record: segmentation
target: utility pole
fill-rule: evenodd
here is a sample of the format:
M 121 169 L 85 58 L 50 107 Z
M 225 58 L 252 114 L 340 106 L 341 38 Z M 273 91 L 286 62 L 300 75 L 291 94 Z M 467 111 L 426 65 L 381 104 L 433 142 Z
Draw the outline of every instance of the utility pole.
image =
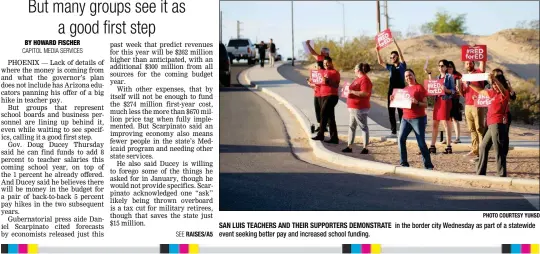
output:
M 388 5 L 387 0 L 385 0 L 385 8 L 386 24 L 386 29 L 390 28 L 389 27 L 389 20 L 388 9 Z
M 222 15 L 222 11 L 220 11 L 220 33 L 219 38 L 221 43 L 222 41 L 222 32 L 223 28 Z
M 377 11 L 377 33 L 380 33 L 381 26 L 380 21 L 380 5 L 379 0 L 376 1 L 377 9 L 376 7 Z
M 240 26 L 241 22 L 239 21 L 237 21 L 237 39 L 241 38 L 240 37 L 240 33 L 241 29 Z
M 292 66 L 294 66 L 294 57 L 295 59 L 294 52 L 294 2 L 295 1 L 291 0 L 291 22 L 292 40 Z

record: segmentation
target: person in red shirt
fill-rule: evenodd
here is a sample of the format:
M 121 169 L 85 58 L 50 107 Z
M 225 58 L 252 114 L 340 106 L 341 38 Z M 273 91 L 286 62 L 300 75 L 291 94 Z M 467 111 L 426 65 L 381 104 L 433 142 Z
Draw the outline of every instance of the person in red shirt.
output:
M 314 89 L 314 106 L 317 123 L 320 124 L 321 112 L 321 102 L 322 98 L 320 94 L 320 84 L 315 84 L 312 80 L 311 74 L 310 77 L 307 79 L 308 85 Z M 314 69 L 311 70 L 324 70 L 324 65 L 323 67 L 322 61 L 319 65 L 319 63 L 316 64 Z M 314 125 L 312 125 L 311 128 L 311 132 L 314 133 L 319 131 L 319 127 L 318 126 L 316 130 Z M 328 128 L 324 127 L 324 132 L 326 132 Z
M 329 57 L 330 52 L 328 48 L 326 47 L 322 47 L 321 50 L 320 54 L 315 51 L 311 46 L 310 44 L 310 40 L 307 40 L 306 43 L 308 49 L 317 62 L 316 63 L 319 69 L 325 69 L 324 64 L 324 59 L 325 57 Z M 321 105 L 322 98 L 321 96 L 317 94 L 318 90 L 315 91 L 314 104 L 315 112 L 317 117 L 317 121 L 320 125 L 321 107 L 322 103 Z M 312 133 L 317 132 L 318 132 L 320 128 L 318 127 L 315 129 L 313 125 L 312 128 Z M 324 133 L 325 132 L 329 131 L 328 130 L 326 125 L 323 129 Z M 318 88 L 313 88 L 316 89 Z
M 367 147 L 369 143 L 368 115 L 370 107 L 370 99 L 372 91 L 372 83 L 367 74 L 370 70 L 369 64 L 365 63 L 359 63 L 355 68 L 355 73 L 357 77 L 351 84 L 349 87 L 349 93 L 347 99 L 347 105 L 350 115 L 349 121 L 348 142 L 348 146 L 341 151 L 347 153 L 352 152 L 352 145 L 354 142 L 357 124 L 364 133 L 363 138 L 363 148 L 360 154 L 367 154 L 368 150 Z
M 491 100 L 487 113 L 487 130 L 479 147 L 479 159 L 477 165 L 476 173 L 479 175 L 486 175 L 489 149 L 490 150 L 493 145 L 496 155 L 496 159 L 498 175 L 501 177 L 507 177 L 506 159 L 507 151 L 505 151 L 506 131 L 508 121 L 507 116 L 507 109 L 510 96 L 509 92 L 504 85 L 505 81 L 502 77 L 502 75 L 494 76 L 491 72 L 489 78 L 492 84 L 492 89 L 482 89 L 476 86 L 470 86 L 474 91 L 481 95 L 488 96 Z
M 450 113 L 452 105 L 452 98 L 455 93 L 455 83 L 454 79 L 452 75 L 448 73 L 448 61 L 444 59 L 438 62 L 438 67 L 440 74 L 435 78 L 443 81 L 444 87 L 443 87 L 445 95 L 439 95 L 435 96 L 435 103 L 433 109 L 433 115 L 432 136 L 431 145 L 429 149 L 430 152 L 436 154 L 436 148 L 435 146 L 438 134 L 439 124 L 440 121 L 443 121 L 446 134 L 446 139 L 451 140 L 452 125 L 450 119 Z M 446 154 L 452 154 L 452 147 L 450 143 L 447 143 L 447 147 L 443 153 Z M 431 72 L 427 72 L 427 70 L 424 71 L 429 75 L 429 79 L 432 79 Z
M 319 126 L 319 130 L 316 136 L 311 139 L 314 140 L 324 140 L 324 128 L 328 123 L 330 126 L 330 140 L 324 141 L 328 143 L 338 144 L 339 142 L 335 117 L 335 107 L 339 101 L 338 92 L 340 81 L 340 73 L 334 69 L 331 57 L 325 57 L 324 64 L 326 69 L 325 74 L 323 78 L 324 81 L 320 88 L 320 94 L 322 98 L 321 103 L 321 122 Z
M 310 43 L 312 41 L 308 40 L 307 39 L 306 44 L 308 49 L 312 55 L 316 60 L 319 65 L 322 66 L 324 61 L 325 57 L 330 57 L 330 52 L 328 48 L 326 47 L 322 47 L 319 55 L 311 46 Z
M 406 141 L 411 131 L 414 131 L 420 151 L 422 155 L 424 166 L 427 169 L 433 169 L 434 167 L 431 161 L 430 154 L 425 139 L 425 131 L 427 123 L 427 116 L 425 110 L 428 104 L 427 101 L 427 92 L 423 85 L 419 84 L 416 80 L 414 71 L 410 69 L 407 69 L 404 74 L 407 85 L 404 89 L 411 97 L 412 104 L 410 109 L 404 108 L 403 111 L 403 119 L 400 125 L 400 128 L 398 141 L 398 145 L 400 153 L 400 165 L 404 167 L 410 167 L 407 158 L 407 150 Z M 393 94 L 390 99 L 393 100 Z
M 461 95 L 458 91 L 452 98 L 452 104 L 450 113 L 450 117 L 453 123 L 453 129 L 455 130 L 456 138 L 452 143 L 456 144 L 461 143 L 460 137 L 461 133 L 460 128 L 460 123 L 462 120 L 462 113 L 463 107 L 460 101 Z M 457 88 L 460 81 L 461 83 L 462 74 L 456 70 L 455 64 L 451 61 L 448 61 L 449 65 L 448 66 L 448 73 L 452 75 L 456 84 Z M 446 144 L 447 140 L 442 144 Z
M 511 101 L 515 101 L 517 97 L 515 92 L 512 87 L 510 81 L 506 79 L 502 70 L 498 68 L 494 69 L 493 69 L 491 73 L 496 77 L 501 79 L 503 85 L 505 89 L 507 89 L 509 93 L 509 103 L 511 99 Z M 510 105 L 508 105 L 506 110 L 508 123 L 507 124 L 506 132 L 505 147 L 506 154 L 508 153 L 509 149 L 509 129 L 511 124 L 512 118 L 512 116 L 510 112 Z
M 477 81 L 473 82 L 466 82 L 458 87 L 459 92 L 465 97 L 465 115 L 468 128 L 471 134 L 472 144 L 472 150 L 464 156 L 469 157 L 475 157 L 470 161 L 478 161 L 478 153 L 479 145 L 481 142 L 486 128 L 485 124 L 486 108 L 474 106 L 474 102 L 477 98 L 478 94 L 475 90 L 470 88 L 471 85 L 476 86 L 481 89 L 484 89 L 485 85 L 485 81 Z M 485 62 L 480 62 L 479 69 L 475 69 L 475 62 L 471 61 L 465 61 L 465 68 L 468 74 L 481 73 L 485 73 Z

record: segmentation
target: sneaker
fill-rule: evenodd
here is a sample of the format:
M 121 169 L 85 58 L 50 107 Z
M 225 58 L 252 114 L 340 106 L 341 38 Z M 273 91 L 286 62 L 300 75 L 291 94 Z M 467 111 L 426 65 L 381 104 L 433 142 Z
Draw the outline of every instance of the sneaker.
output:
M 320 140 L 320 141 L 324 140 L 324 136 L 316 136 L 311 138 L 313 139 L 311 140 Z
M 353 150 L 349 147 L 346 147 L 346 148 L 342 150 L 342 152 L 347 153 L 351 153 L 352 151 Z
M 461 141 L 460 139 L 457 139 L 453 141 L 454 144 L 458 144 L 462 142 Z
M 479 158 L 477 157 L 475 157 L 471 159 L 470 162 L 471 162 L 475 163 L 479 161 Z
M 364 148 L 363 148 L 361 152 L 361 154 L 368 154 L 368 149 Z
M 392 134 L 387 137 L 389 138 L 397 138 L 397 137 L 396 133 L 392 133 Z
M 441 144 L 447 144 L 446 140 L 445 139 L 442 143 L 441 141 Z
M 337 139 L 331 139 L 329 140 L 324 140 L 325 143 L 338 144 L 339 144 L 339 140 Z

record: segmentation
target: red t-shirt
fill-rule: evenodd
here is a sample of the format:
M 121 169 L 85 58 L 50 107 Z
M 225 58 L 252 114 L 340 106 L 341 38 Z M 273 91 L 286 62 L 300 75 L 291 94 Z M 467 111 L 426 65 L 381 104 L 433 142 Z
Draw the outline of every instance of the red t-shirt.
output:
M 360 97 L 356 95 L 349 93 L 347 100 L 347 104 L 348 108 L 361 109 L 365 109 L 370 108 L 370 98 L 372 90 L 372 83 L 368 76 L 364 75 L 364 76 L 355 79 L 349 87 L 349 91 L 359 91 L 368 93 L 368 97 Z
M 427 90 L 421 85 L 417 83 L 417 84 L 412 86 L 408 85 L 403 89 L 408 92 L 411 97 L 411 98 L 415 98 L 417 101 L 422 102 L 427 96 Z M 420 106 L 420 105 L 413 104 L 410 109 L 403 108 L 403 118 L 408 119 L 413 119 L 426 116 L 425 108 Z
M 469 87 L 467 84 L 465 89 L 465 85 L 462 85 L 463 89 L 463 92 L 465 96 L 465 105 L 474 105 L 474 101 L 473 96 L 474 96 L 478 97 L 478 93 Z M 474 85 L 482 89 L 484 88 L 484 82 L 482 81 L 474 81 L 472 82 L 466 82 L 470 84 L 470 85 Z M 479 73 L 484 73 L 481 71 L 482 70 L 476 69 L 470 74 Z
M 325 56 L 321 54 L 322 55 L 317 55 L 317 61 L 320 62 L 324 61 Z
M 499 123 L 503 123 L 503 117 L 506 117 L 509 98 L 509 94 L 506 90 L 504 96 L 500 93 L 498 93 L 492 89 L 488 89 L 487 92 L 492 101 L 488 107 L 487 118 L 487 125 L 490 125 Z
M 316 97 L 320 97 L 320 86 L 318 85 L 317 84 L 314 88 L 314 96 Z
M 338 95 L 338 85 L 337 85 L 333 87 L 329 85 L 331 84 L 323 84 L 320 89 L 320 93 L 321 97 L 323 97 L 333 95 Z M 326 70 L 326 75 L 331 82 L 339 84 L 340 80 L 340 74 L 337 70 L 333 69 L 331 70 Z

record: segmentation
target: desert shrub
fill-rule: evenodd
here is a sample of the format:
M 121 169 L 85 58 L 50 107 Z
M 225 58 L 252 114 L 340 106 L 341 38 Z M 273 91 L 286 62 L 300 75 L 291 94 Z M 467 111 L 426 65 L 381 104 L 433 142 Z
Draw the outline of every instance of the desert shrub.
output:
M 533 124 L 537 123 L 540 119 L 540 99 L 538 87 L 535 80 L 532 79 L 524 82 L 520 82 L 512 85 L 514 87 L 516 94 L 516 100 L 510 103 L 510 110 L 512 115 L 512 119 L 515 120 L 521 121 L 527 124 Z

